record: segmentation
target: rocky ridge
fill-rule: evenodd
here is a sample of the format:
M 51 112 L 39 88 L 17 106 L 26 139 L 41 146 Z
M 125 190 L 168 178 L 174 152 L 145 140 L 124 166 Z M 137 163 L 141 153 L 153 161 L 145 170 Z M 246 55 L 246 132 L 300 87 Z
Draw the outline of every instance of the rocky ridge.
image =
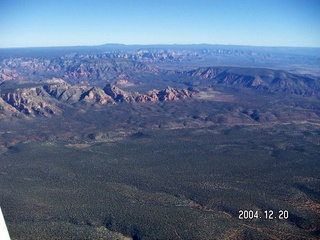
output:
M 97 106 L 122 103 L 135 103 L 151 102 L 172 101 L 186 98 L 193 97 L 195 93 L 192 89 L 183 89 L 181 90 L 169 87 L 161 91 L 157 90 L 150 91 L 144 94 L 141 94 L 137 92 L 128 92 L 108 83 L 103 89 L 101 88 L 89 86 L 79 86 L 71 85 L 60 79 L 53 78 L 53 79 L 45 81 L 40 84 L 35 84 L 31 86 L 22 85 L 15 89 L 5 88 L 0 88 L 0 110 L 2 114 L 10 112 L 14 113 L 19 112 L 29 116 L 41 115 L 46 116 L 59 115 L 62 111 L 59 106 L 62 104 L 73 104 L 82 103 L 86 105 Z
M 158 71 L 156 68 L 148 66 L 142 63 L 133 61 L 126 59 L 110 59 L 82 58 L 71 58 L 64 56 L 60 57 L 50 58 L 36 57 L 3 59 L 0 63 L 0 83 L 5 81 L 16 80 L 25 81 L 26 79 L 34 81 L 39 81 L 48 78 L 54 77 L 61 78 L 70 82 L 84 83 L 88 84 L 94 80 L 104 81 L 108 79 L 118 78 L 118 76 L 127 75 L 130 73 L 149 72 L 155 73 Z
M 308 69 L 312 68 L 319 76 L 319 49 L 315 48 L 272 48 L 240 46 L 208 45 L 209 44 L 191 45 L 156 45 L 144 46 L 108 45 L 90 47 L 46 48 L 6 49 L 0 49 L 0 82 L 11 80 L 42 80 L 47 78 L 56 77 L 61 78 L 70 82 L 103 81 L 112 79 L 121 80 L 117 77 L 123 74 L 130 75 L 134 73 L 143 73 L 147 72 L 156 74 L 161 70 L 154 64 L 170 63 L 170 65 L 177 63 L 182 63 L 195 62 L 199 66 L 205 66 L 206 62 L 222 66 L 243 66 L 279 68 L 281 66 L 292 66 L 289 68 L 299 73 L 297 66 L 308 64 Z
M 210 87 L 216 85 L 221 85 L 243 87 L 259 90 L 273 92 L 281 92 L 310 97 L 320 97 L 320 80 L 318 77 L 292 73 L 280 70 L 275 70 L 263 68 L 233 67 L 201 67 L 193 70 L 185 71 L 181 71 L 167 70 L 149 66 L 143 63 L 128 59 L 119 53 L 117 56 L 93 55 L 66 56 L 58 58 L 49 59 L 31 58 L 25 58 L 3 59 L 0 65 L 0 83 L 15 80 L 23 82 L 29 81 L 39 81 L 53 77 L 61 78 L 71 84 L 83 85 L 88 87 L 107 82 L 112 82 L 118 85 L 133 84 L 138 84 L 142 81 L 148 82 L 151 78 L 161 82 L 161 76 L 178 79 L 183 77 L 188 79 L 192 87 L 194 82 L 200 79 L 203 85 Z M 76 88 L 65 85 L 56 90 L 49 86 L 47 90 L 59 98 L 72 98 L 82 93 L 83 89 Z M 127 96 L 128 98 L 119 92 L 116 100 L 133 102 L 138 96 Z M 93 89 L 92 94 L 85 99 L 92 99 L 94 95 L 101 95 L 97 89 Z M 153 92 L 150 96 L 146 96 L 140 100 L 155 100 Z M 110 99 L 101 96 L 101 102 L 108 102 Z M 149 53 L 151 52 L 137 51 L 137 53 Z M 59 91 L 55 93 L 52 91 Z M 159 57 L 157 52 L 156 56 Z
M 211 86 L 216 85 L 237 86 L 272 92 L 283 92 L 302 96 L 315 97 L 313 96 L 320 97 L 320 80 L 315 78 L 294 74 L 279 70 L 264 69 L 258 68 L 221 67 L 208 67 L 206 68 L 200 68 L 183 73 L 187 76 L 200 79 L 204 83 Z

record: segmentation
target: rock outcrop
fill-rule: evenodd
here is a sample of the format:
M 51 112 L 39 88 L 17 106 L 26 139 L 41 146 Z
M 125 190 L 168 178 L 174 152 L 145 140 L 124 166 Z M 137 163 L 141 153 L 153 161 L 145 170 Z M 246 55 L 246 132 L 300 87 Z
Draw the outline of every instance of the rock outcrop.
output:
M 119 88 L 113 85 L 109 84 L 107 84 L 103 89 L 105 93 L 111 97 L 115 102 L 135 102 L 135 100 L 139 95 L 139 93 L 135 92 L 129 92 L 131 93 L 122 90 Z
M 200 68 L 190 71 L 184 73 L 190 77 L 195 77 L 202 80 L 206 80 L 206 84 L 217 85 L 222 85 L 243 87 L 272 92 L 282 92 L 304 96 L 320 96 L 320 81 L 317 79 L 301 75 L 294 74 L 279 70 L 275 70 L 258 68 L 224 67 L 210 67 L 208 68 Z
M 12 91 L 0 92 L 0 96 L 2 100 L 2 105 L 5 103 L 11 106 L 10 108 L 7 106 L 2 108 L 12 111 L 12 107 L 18 111 L 26 115 L 31 116 L 39 115 L 48 116 L 59 114 L 61 111 L 57 105 L 54 99 L 52 99 L 48 93 L 41 87 L 27 87 L 23 88 L 18 88 Z
M 169 87 L 162 91 L 154 90 L 144 94 L 141 94 L 137 92 L 128 92 L 108 83 L 103 89 L 101 88 L 89 86 L 79 86 L 71 85 L 60 79 L 54 78 L 43 82 L 41 84 L 37 83 L 31 84 L 32 86 L 24 84 L 19 85 L 14 85 L 9 88 L 0 89 L 0 109 L 12 112 L 12 113 L 17 111 L 29 116 L 42 115 L 44 116 L 57 115 L 61 114 L 60 105 L 63 104 L 69 104 L 82 103 L 92 105 L 100 105 L 124 103 L 131 103 L 135 102 L 139 103 L 148 102 L 171 101 L 194 96 L 194 92 L 186 89 L 180 90 Z
M 115 104 L 115 102 L 113 98 L 105 93 L 103 89 L 95 87 L 91 87 L 88 91 L 85 91 L 81 96 L 79 100 L 82 101 L 93 104 Z
M 167 87 L 167 88 L 161 91 L 157 94 L 159 99 L 159 101 L 171 101 L 180 99 L 190 97 L 194 96 L 192 95 L 195 93 L 189 90 L 185 89 L 180 90 L 169 87 Z

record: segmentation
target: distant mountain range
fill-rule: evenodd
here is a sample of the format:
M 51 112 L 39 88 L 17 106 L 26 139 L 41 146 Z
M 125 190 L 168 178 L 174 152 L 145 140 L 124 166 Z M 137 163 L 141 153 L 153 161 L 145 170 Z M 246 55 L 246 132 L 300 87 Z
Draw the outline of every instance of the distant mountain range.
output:
M 73 82 L 82 83 L 80 81 L 93 84 L 96 81 L 105 81 L 116 77 L 124 73 L 129 74 L 133 72 L 157 71 L 155 69 L 139 62 L 123 59 L 96 59 L 71 57 L 66 59 L 60 59 L 54 58 L 50 59 L 33 58 L 27 59 L 21 58 L 7 59 L 2 61 L 0 72 L 0 82 L 11 80 L 28 81 L 38 81 L 53 77 L 62 78 L 68 81 Z
M 138 45 L 106 44 L 106 45 L 87 47 L 26 48 L 16 49 L 0 49 L 0 81 L 15 79 L 36 80 L 42 80 L 46 78 L 57 77 L 72 81 L 88 78 L 98 80 L 109 80 L 116 77 L 119 73 L 125 73 L 129 71 L 154 71 L 153 67 L 157 64 L 160 68 L 164 66 L 171 68 L 176 65 L 180 70 L 182 66 L 188 66 L 193 68 L 203 66 L 229 66 L 260 67 L 285 70 L 296 73 L 311 74 L 320 76 L 320 48 L 314 48 L 257 47 L 243 46 L 213 45 L 206 44 L 192 45 Z
M 49 48 L 11 49 L 0 49 L 0 109 L 3 116 L 20 114 L 32 116 L 40 115 L 47 116 L 59 115 L 61 111 L 61 104 L 95 106 L 125 102 L 130 103 L 172 101 L 196 96 L 197 89 L 213 88 L 220 86 L 252 89 L 258 91 L 291 94 L 304 97 L 320 98 L 320 79 L 316 72 L 320 65 L 319 49 L 299 48 L 272 48 L 237 46 L 209 45 L 158 45 L 148 46 L 138 45 L 130 46 L 118 44 L 108 44 L 92 47 Z M 290 66 L 297 65 L 302 66 L 307 65 L 309 70 L 308 74 L 298 74 L 293 71 L 288 71 L 257 67 L 262 65 L 267 67 L 269 63 Z M 226 62 L 237 66 L 212 66 Z M 210 63 L 210 67 L 202 66 Z M 152 90 L 156 88 L 165 90 Z M 246 67 L 240 65 L 251 65 Z M 137 92 L 147 92 L 142 94 Z

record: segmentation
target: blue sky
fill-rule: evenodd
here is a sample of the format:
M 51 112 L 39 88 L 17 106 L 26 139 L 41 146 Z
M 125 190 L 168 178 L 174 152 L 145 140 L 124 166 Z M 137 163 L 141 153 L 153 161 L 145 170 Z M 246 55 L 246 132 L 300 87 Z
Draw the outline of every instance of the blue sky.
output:
M 183 0 L 0 0 L 0 47 L 62 46 L 95 45 L 107 43 L 142 44 L 194 44 L 201 43 L 263 46 L 295 46 L 320 47 L 320 0 L 197 0 L 193 1 Z

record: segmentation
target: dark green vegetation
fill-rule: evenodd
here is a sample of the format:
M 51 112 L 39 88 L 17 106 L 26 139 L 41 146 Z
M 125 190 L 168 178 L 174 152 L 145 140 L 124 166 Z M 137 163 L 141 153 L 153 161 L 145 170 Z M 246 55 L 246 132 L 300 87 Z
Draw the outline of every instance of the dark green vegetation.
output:
M 320 230 L 319 213 L 319 171 L 319 146 L 320 134 L 317 126 L 309 124 L 290 124 L 277 126 L 217 127 L 193 129 L 143 131 L 129 136 L 122 140 L 85 145 L 54 143 L 34 143 L 18 144 L 1 155 L 1 204 L 8 223 L 8 227 L 13 239 L 105 239 L 111 231 L 118 232 L 136 239 L 282 239 L 317 238 Z M 288 220 L 238 220 L 239 209 L 266 210 L 288 210 L 290 215 Z
M 320 234 L 320 114 L 319 49 L 268 48 L 200 45 L 190 46 L 139 46 L 106 45 L 95 47 L 20 49 L 0 49 L 0 202 L 12 239 L 225 239 L 317 239 Z M 239 219 L 239 210 L 258 211 L 258 219 Z M 288 219 L 279 219 L 279 211 L 289 211 Z M 265 211 L 273 211 L 273 219 L 265 219 Z M 225 65 L 234 67 L 218 67 Z

